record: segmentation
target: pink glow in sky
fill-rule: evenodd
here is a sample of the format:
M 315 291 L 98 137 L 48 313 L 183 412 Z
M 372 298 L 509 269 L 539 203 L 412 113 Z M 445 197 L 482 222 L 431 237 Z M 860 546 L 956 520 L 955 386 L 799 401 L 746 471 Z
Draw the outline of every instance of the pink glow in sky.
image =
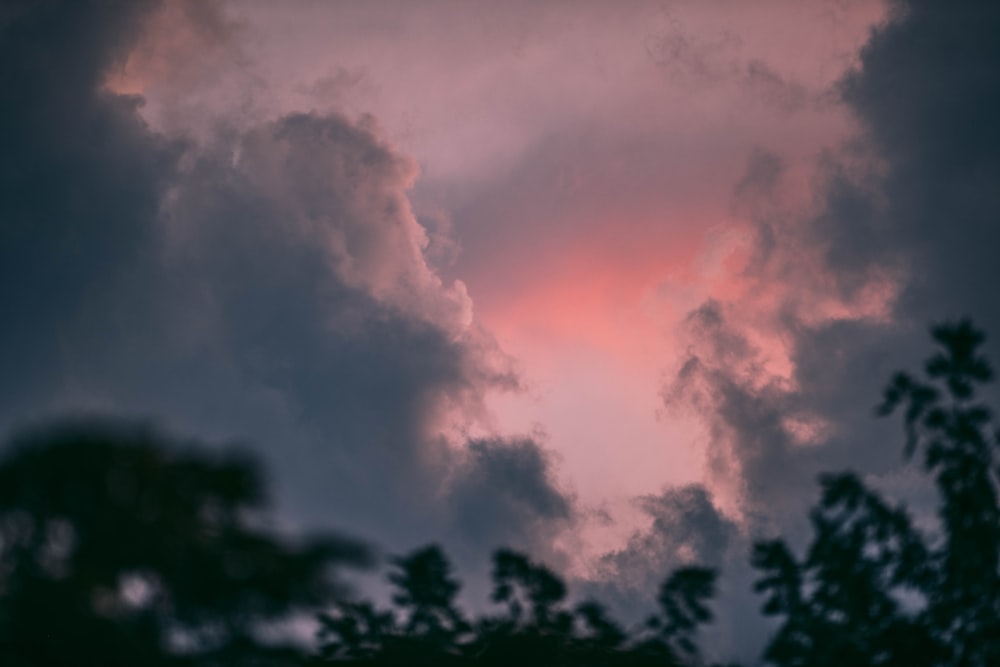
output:
M 704 427 L 695 415 L 667 415 L 661 392 L 690 341 L 677 332 L 686 315 L 709 298 L 727 305 L 763 352 L 766 370 L 777 378 L 790 378 L 789 361 L 774 324 L 778 308 L 800 292 L 815 318 L 878 318 L 893 295 L 892 275 L 886 275 L 849 303 L 828 293 L 822 275 L 808 275 L 805 256 L 789 261 L 790 271 L 752 271 L 753 217 L 763 210 L 801 213 L 810 209 L 819 156 L 850 138 L 853 124 L 832 90 L 885 10 L 879 1 L 849 1 L 470 3 L 466 2 L 235 2 L 226 5 L 228 41 L 211 41 L 185 28 L 182 15 L 166 15 L 110 86 L 144 94 L 148 122 L 163 130 L 205 137 L 222 125 L 241 126 L 292 111 L 338 111 L 355 118 L 370 114 L 379 132 L 419 166 L 409 205 L 427 231 L 426 260 L 446 286 L 467 290 L 476 319 L 518 363 L 525 391 L 492 396 L 492 419 L 475 428 L 507 433 L 536 432 L 558 456 L 560 481 L 586 503 L 614 507 L 634 496 L 684 482 L 707 481 L 719 487 L 724 508 L 738 514 L 739 480 L 710 479 L 704 464 Z M 765 196 L 740 192 L 752 156 L 761 152 L 778 155 L 787 166 L 780 186 Z M 805 442 L 820 425 L 799 421 L 789 425 Z

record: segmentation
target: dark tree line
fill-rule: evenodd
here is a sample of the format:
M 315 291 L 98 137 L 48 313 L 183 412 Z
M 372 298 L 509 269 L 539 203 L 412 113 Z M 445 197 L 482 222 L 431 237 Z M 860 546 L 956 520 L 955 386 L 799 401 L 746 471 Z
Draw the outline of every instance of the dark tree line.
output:
M 91 423 L 60 426 L 31 432 L 9 442 L 0 471 L 0 664 L 13 667 L 44 665 L 284 665 L 301 650 L 288 642 L 264 642 L 260 638 L 268 625 L 311 608 L 320 608 L 340 592 L 330 567 L 345 564 L 364 564 L 371 556 L 361 544 L 332 535 L 319 535 L 301 540 L 286 539 L 265 527 L 259 517 L 266 504 L 262 471 L 254 461 L 237 452 L 213 453 L 167 441 L 154 431 L 139 427 Z
M 320 638 L 322 659 L 338 664 L 363 665 L 631 665 L 637 666 L 698 664 L 698 651 L 693 638 L 698 627 L 713 618 L 707 604 L 714 591 L 715 572 L 699 567 L 684 567 L 673 572 L 659 589 L 659 611 L 650 618 L 643 632 L 628 634 L 595 600 L 569 605 L 565 583 L 551 571 L 520 553 L 503 549 L 494 553 L 492 600 L 502 611 L 474 620 L 466 619 L 454 603 L 460 587 L 443 552 L 432 545 L 394 561 L 390 581 L 395 585 L 394 610 L 378 610 L 369 602 L 340 602 L 331 612 L 322 614 Z
M 91 421 L 56 425 L 15 435 L 0 456 L 0 664 L 19 667 L 59 665 L 284 666 L 352 665 L 659 666 L 705 665 L 696 641 L 699 628 L 711 621 L 716 572 L 692 565 L 667 574 L 657 592 L 655 613 L 639 628 L 625 628 L 597 601 L 572 602 L 563 579 L 526 555 L 502 548 L 492 556 L 492 612 L 472 619 L 455 602 L 461 587 L 443 550 L 432 545 L 390 560 L 391 605 L 385 608 L 351 595 L 338 576 L 345 567 L 369 567 L 375 558 L 367 546 L 335 534 L 289 537 L 269 523 L 263 471 L 256 461 L 239 452 L 178 443 L 147 427 Z M 810 514 L 814 537 L 800 557 L 781 540 L 759 542 L 751 553 L 765 612 L 779 621 L 762 660 L 776 666 L 913 666 L 984 667 L 1000 664 L 1000 513 L 998 502 L 997 435 L 989 409 L 978 400 L 977 388 L 992 379 L 992 369 L 978 351 L 984 337 L 967 322 L 932 329 L 939 348 L 919 377 L 899 373 L 888 386 L 880 413 L 903 413 L 906 457 L 919 456 L 938 493 L 940 530 L 931 535 L 920 532 L 904 507 L 890 503 L 851 472 L 822 475 L 820 501 Z M 293 630 L 318 627 L 311 642 Z

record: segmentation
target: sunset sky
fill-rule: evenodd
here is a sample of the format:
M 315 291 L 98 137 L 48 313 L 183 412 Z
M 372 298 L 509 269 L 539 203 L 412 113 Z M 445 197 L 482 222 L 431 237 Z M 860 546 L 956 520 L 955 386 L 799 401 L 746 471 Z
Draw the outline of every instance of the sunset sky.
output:
M 754 537 L 801 531 L 818 471 L 852 467 L 892 493 L 919 498 L 919 486 L 899 457 L 897 425 L 875 420 L 872 410 L 890 373 L 923 359 L 929 323 L 969 314 L 992 335 L 1000 335 L 993 285 L 1000 279 L 1000 47 L 997 5 L 972 2 L 821 0 L 559 2 L 422 2 L 14 0 L 0 8 L 0 308 L 0 424 L 6 430 L 58 414 L 101 413 L 150 419 L 179 434 L 253 445 L 273 468 L 283 522 L 337 527 L 394 551 L 441 541 L 475 580 L 490 550 L 503 544 L 527 550 L 621 607 L 631 610 L 670 566 L 692 560 L 725 568 L 715 646 L 720 658 L 752 654 L 767 637 L 747 589 L 746 549 Z

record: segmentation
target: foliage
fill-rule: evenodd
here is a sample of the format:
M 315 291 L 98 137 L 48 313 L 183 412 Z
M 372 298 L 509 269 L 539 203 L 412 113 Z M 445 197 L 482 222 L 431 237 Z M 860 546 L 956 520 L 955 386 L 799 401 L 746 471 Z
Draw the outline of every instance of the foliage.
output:
M 462 665 L 505 666 L 518 664 L 560 666 L 619 665 L 626 666 L 699 664 L 693 640 L 697 626 L 712 618 L 705 605 L 712 592 L 714 572 L 701 568 L 684 568 L 673 573 L 662 586 L 660 599 L 664 614 L 652 623 L 659 631 L 652 637 L 630 637 L 599 603 L 590 600 L 568 607 L 566 583 L 544 566 L 515 551 L 500 549 L 493 556 L 493 602 L 500 606 L 500 614 L 483 616 L 473 624 L 466 622 L 453 604 L 459 586 L 451 577 L 451 568 L 440 549 L 432 545 L 393 560 L 394 571 L 388 577 L 396 590 L 393 596 L 394 609 L 381 611 L 366 602 L 341 602 L 321 617 L 321 657 L 327 663 L 355 665 Z
M 989 363 L 977 352 L 985 337 L 967 321 L 933 327 L 932 336 L 941 348 L 927 362 L 921 380 L 906 373 L 897 374 L 887 388 L 878 414 L 903 413 L 906 459 L 923 451 L 923 466 L 936 485 L 943 539 L 936 541 L 916 530 L 904 508 L 890 505 L 852 473 L 821 476 L 822 498 L 811 514 L 814 538 L 801 563 L 781 540 L 757 543 L 752 564 L 763 573 L 755 588 L 767 594 L 763 613 L 782 617 L 782 624 L 766 650 L 765 660 L 777 665 L 930 665 L 976 667 L 1000 664 L 1000 508 L 997 502 L 998 479 L 995 452 L 998 441 L 989 409 L 977 400 L 977 387 L 993 379 Z
M 304 651 L 289 642 L 262 642 L 262 629 L 311 612 L 341 592 L 329 568 L 346 563 L 363 564 L 370 556 L 361 544 L 332 535 L 315 535 L 298 541 L 282 537 L 264 526 L 265 487 L 260 465 L 243 453 L 185 447 L 141 426 L 89 422 L 60 425 L 24 434 L 8 445 L 0 465 L 0 648 L 4 665 L 183 665 L 248 664 L 291 664 Z
M 693 566 L 677 569 L 661 586 L 658 601 L 663 614 L 662 621 L 657 617 L 652 617 L 650 625 L 659 629 L 659 636 L 672 653 L 683 655 L 695 660 L 700 656 L 695 641 L 695 633 L 699 625 L 711 622 L 713 615 L 706 603 L 714 596 L 715 590 L 716 571 L 702 567 Z

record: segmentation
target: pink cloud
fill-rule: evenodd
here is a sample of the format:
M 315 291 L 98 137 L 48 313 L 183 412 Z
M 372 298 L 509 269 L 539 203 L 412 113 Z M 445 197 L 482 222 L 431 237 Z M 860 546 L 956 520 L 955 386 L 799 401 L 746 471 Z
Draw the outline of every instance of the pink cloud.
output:
M 789 379 L 794 371 L 778 320 L 789 306 L 805 321 L 883 317 L 894 294 L 893 273 L 870 277 L 849 297 L 816 265 L 816 250 L 793 224 L 812 204 L 817 156 L 852 133 L 852 122 L 831 91 L 885 10 L 880 2 L 788 3 L 553 3 L 438 4 L 378 3 L 241 3 L 224 6 L 241 37 L 223 75 L 204 78 L 171 74 L 165 55 L 213 48 L 153 38 L 132 60 L 130 86 L 147 94 L 146 117 L 156 128 L 205 138 L 217 127 L 240 127 L 295 111 L 335 109 L 355 118 L 372 113 L 395 150 L 413 156 L 400 178 L 411 190 L 391 200 L 399 223 L 390 237 L 364 251 L 366 228 L 324 238 L 344 275 L 400 306 L 469 325 L 472 316 L 519 360 L 529 393 L 494 398 L 495 430 L 526 432 L 540 424 L 561 459 L 560 470 L 586 501 L 657 491 L 660 486 L 706 478 L 705 435 L 691 420 L 658 418 L 661 379 L 682 361 L 690 341 L 675 332 L 688 313 L 710 298 L 720 302 L 754 346 L 767 377 Z M 760 148 L 779 155 L 787 166 L 781 191 L 752 197 L 739 190 L 748 157 Z M 421 217 L 444 211 L 450 223 L 451 264 L 431 263 Z M 773 227 L 783 237 L 778 254 L 761 259 L 760 213 L 779 211 L 791 222 Z M 309 185 L 284 173 L 292 164 L 271 157 L 274 172 L 261 183 L 307 201 Z M 341 169 L 340 157 L 328 156 L 310 164 L 321 172 Z M 800 421 L 788 427 L 805 440 L 820 427 Z M 281 155 L 280 146 L 267 144 L 260 155 Z

